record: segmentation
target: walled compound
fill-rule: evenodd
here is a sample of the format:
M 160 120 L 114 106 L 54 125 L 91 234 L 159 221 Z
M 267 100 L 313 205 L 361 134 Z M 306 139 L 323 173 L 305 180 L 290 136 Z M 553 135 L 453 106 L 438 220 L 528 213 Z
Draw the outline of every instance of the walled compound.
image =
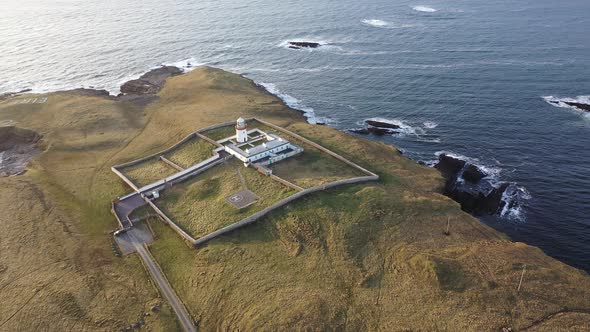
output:
M 206 136 L 207 132 L 232 126 L 235 122 L 226 122 L 195 131 L 170 148 L 140 159 L 112 167 L 112 171 L 135 191 L 112 202 L 112 210 L 121 227 L 115 233 L 115 238 L 132 229 L 138 220 L 132 217 L 133 212 L 140 208 L 149 206 L 159 217 L 193 247 L 200 245 L 218 236 L 254 222 L 272 211 L 308 194 L 341 185 L 378 180 L 378 175 L 354 163 L 334 152 L 293 132 L 260 119 L 247 119 L 239 118 L 235 123 L 235 135 L 216 140 Z M 233 158 L 239 159 L 246 167 L 251 167 L 280 184 L 297 192 L 279 201 L 236 222 L 195 239 L 184 230 L 155 204 L 160 198 L 160 192 L 165 191 L 180 183 L 228 161 Z M 270 165 L 289 158 L 295 158 L 306 149 L 289 141 L 286 137 L 295 139 L 345 164 L 344 166 L 351 167 L 364 175 L 333 181 L 305 189 L 273 174 Z M 168 159 L 165 155 L 194 139 L 201 139 L 215 146 L 212 152 L 213 156 L 185 168 Z M 123 170 L 152 160 L 160 160 L 175 170 L 174 173 L 141 187 L 124 174 Z M 244 187 L 243 190 L 227 197 L 227 202 L 240 209 L 255 203 L 258 197 Z M 255 128 L 249 129 L 248 122 L 259 123 L 281 134 L 280 135 Z M 244 199 L 248 201 L 239 202 Z

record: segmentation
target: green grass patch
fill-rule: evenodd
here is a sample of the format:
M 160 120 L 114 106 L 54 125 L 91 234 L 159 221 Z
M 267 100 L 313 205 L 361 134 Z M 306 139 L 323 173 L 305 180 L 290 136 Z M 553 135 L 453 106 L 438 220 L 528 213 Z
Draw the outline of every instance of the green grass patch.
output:
M 304 146 L 304 152 L 300 154 L 271 165 L 274 174 L 304 188 L 308 188 L 339 180 L 367 175 L 362 172 L 310 146 Z
M 184 143 L 180 146 L 164 155 L 164 157 L 176 164 L 184 168 L 188 168 L 196 164 L 213 156 L 213 151 L 216 147 L 216 146 L 200 138 L 194 138 Z
M 206 131 L 201 133 L 203 135 L 211 139 L 216 141 L 219 140 L 232 136 L 236 134 L 235 129 L 236 128 L 232 125 L 222 127 L 218 128 L 209 130 Z
M 138 164 L 120 169 L 120 171 L 132 181 L 137 187 L 141 187 L 162 179 L 166 177 L 174 174 L 179 171 L 160 160 L 155 158 Z
M 162 192 L 162 197 L 155 202 L 166 214 L 193 237 L 200 237 L 218 229 L 236 222 L 277 202 L 295 193 L 295 191 L 250 168 L 246 168 L 238 161 L 234 159 L 230 161 L 210 169 L 188 181 L 177 185 Z M 260 199 L 253 204 L 243 209 L 237 209 L 224 198 L 243 189 L 238 174 L 239 169 L 248 189 L 255 193 Z

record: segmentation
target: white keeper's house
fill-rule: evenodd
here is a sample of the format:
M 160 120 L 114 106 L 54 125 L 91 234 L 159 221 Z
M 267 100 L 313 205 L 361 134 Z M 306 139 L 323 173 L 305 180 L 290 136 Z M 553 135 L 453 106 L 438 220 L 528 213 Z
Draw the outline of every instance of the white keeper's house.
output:
M 256 164 L 266 166 L 279 161 L 303 152 L 304 149 L 273 133 L 267 133 L 257 128 L 249 129 L 246 121 L 240 117 L 236 122 L 235 129 L 237 133 L 233 136 L 217 141 L 224 146 L 225 151 L 240 160 L 247 166 L 251 164 Z

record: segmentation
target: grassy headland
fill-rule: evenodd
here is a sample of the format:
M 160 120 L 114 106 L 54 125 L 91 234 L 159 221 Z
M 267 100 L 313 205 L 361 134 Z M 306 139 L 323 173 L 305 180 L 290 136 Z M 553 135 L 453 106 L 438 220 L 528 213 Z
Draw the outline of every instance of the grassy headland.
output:
M 191 73 L 170 78 L 155 100 L 147 105 L 67 92 L 48 94 L 46 104 L 12 105 L 11 99 L 0 101 L 0 121 L 9 120 L 44 135 L 45 152 L 35 157 L 26 175 L 0 179 L 0 299 L 0 330 L 117 330 L 135 322 L 156 301 L 157 295 L 137 257 L 116 258 L 111 252 L 110 233 L 117 225 L 109 210 L 111 200 L 130 191 L 111 171 L 109 167 L 165 149 L 194 130 L 242 116 L 263 118 L 317 142 L 381 175 L 378 183 L 348 186 L 311 195 L 274 212 L 253 225 L 217 239 L 196 250 L 189 249 L 175 233 L 157 221 L 151 223 L 158 237 L 150 249 L 202 330 L 415 330 L 424 331 L 447 330 L 492 331 L 505 327 L 531 331 L 588 330 L 590 318 L 590 276 L 545 255 L 540 249 L 512 241 L 461 211 L 457 203 L 440 194 L 443 182 L 437 171 L 415 164 L 390 146 L 353 137 L 324 126 L 309 126 L 301 115 L 241 76 L 210 68 L 200 68 Z M 145 329 L 169 331 L 178 328 L 167 306 L 145 318 Z M 516 292 L 524 263 L 527 267 L 522 287 Z M 448 219 L 451 223 L 450 235 L 443 234 Z

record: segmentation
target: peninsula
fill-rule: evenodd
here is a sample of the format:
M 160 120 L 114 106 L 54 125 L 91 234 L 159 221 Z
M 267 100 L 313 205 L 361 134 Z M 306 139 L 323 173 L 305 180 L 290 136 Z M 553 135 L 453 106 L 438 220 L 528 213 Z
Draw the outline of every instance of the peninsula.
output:
M 422 166 L 403 156 L 395 147 L 349 135 L 326 126 L 309 125 L 301 114 L 244 77 L 206 66 L 185 74 L 168 67 L 127 84 L 120 97 L 85 89 L 44 94 L 12 94 L 0 100 L 0 137 L 15 144 L 0 144 L 18 167 L 4 172 L 0 178 L 0 330 L 66 330 L 109 331 L 143 329 L 154 331 L 199 330 L 254 330 L 425 331 L 448 330 L 483 331 L 545 331 L 590 329 L 590 275 L 545 255 L 539 248 L 514 242 L 461 210 L 460 205 L 443 194 L 446 181 L 436 169 Z M 253 221 L 194 244 L 179 235 L 178 229 L 196 239 L 263 212 Z M 129 195 L 138 195 L 141 205 L 118 215 L 116 206 Z M 119 241 L 132 229 L 137 229 L 141 241 Z M 370 180 L 330 185 L 358 177 Z M 272 210 L 267 208 L 306 191 Z

